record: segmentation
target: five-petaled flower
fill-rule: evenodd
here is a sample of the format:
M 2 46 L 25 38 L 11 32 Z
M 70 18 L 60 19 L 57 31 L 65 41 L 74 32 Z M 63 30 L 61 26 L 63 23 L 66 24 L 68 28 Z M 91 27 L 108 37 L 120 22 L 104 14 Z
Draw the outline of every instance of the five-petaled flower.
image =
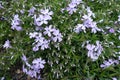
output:
M 10 48 L 12 47 L 9 40 L 5 41 L 5 42 L 3 46 L 3 48 L 7 48 L 5 49 Z

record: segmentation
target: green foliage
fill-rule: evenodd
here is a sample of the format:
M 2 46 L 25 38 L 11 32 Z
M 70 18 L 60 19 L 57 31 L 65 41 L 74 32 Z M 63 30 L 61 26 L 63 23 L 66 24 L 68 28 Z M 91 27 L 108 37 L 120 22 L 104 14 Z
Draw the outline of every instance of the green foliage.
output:
M 4 16 L 6 20 L 0 20 L 0 77 L 5 76 L 8 80 L 13 79 L 13 75 L 16 75 L 16 70 L 20 69 L 21 71 L 22 69 L 22 63 L 23 65 L 21 58 L 22 54 L 25 54 L 29 59 L 31 61 L 35 58 L 42 57 L 46 62 L 45 67 L 42 71 L 42 75 L 43 79 L 48 80 L 109 80 L 113 78 L 111 77 L 116 77 L 120 80 L 120 63 L 119 65 L 111 66 L 110 67 L 105 69 L 101 69 L 100 64 L 102 64 L 105 59 L 113 58 L 117 58 L 118 55 L 113 54 L 120 51 L 120 48 L 116 48 L 116 46 L 120 46 L 120 40 L 118 40 L 119 33 L 113 34 L 106 34 L 106 35 L 100 32 L 96 34 L 90 33 L 89 29 L 86 33 L 82 32 L 79 34 L 74 33 L 73 30 L 78 23 L 82 23 L 80 18 L 84 15 L 78 13 L 79 11 L 84 12 L 86 11 L 83 9 L 81 4 L 79 5 L 77 13 L 75 13 L 71 15 L 70 16 L 66 10 L 63 14 L 60 9 L 67 7 L 69 1 L 65 0 L 14 0 L 6 1 L 8 0 L 2 1 L 4 8 L 0 10 L 0 17 Z M 52 45 L 51 44 L 51 49 L 44 50 L 44 51 L 40 50 L 36 52 L 32 51 L 32 46 L 33 40 L 29 38 L 29 37 L 28 33 L 33 32 L 35 28 L 33 24 L 33 20 L 32 18 L 27 16 L 28 14 L 28 10 L 35 5 L 39 5 L 35 7 L 38 9 L 36 10 L 38 10 L 42 8 L 50 8 L 54 13 L 52 19 L 49 23 L 50 24 L 54 25 L 55 27 L 59 29 L 63 36 L 63 40 L 59 45 L 59 49 L 57 49 Z M 120 25 L 117 25 L 113 22 L 117 21 L 120 11 L 119 6 L 120 8 L 120 2 L 117 0 L 108 0 L 110 1 L 102 0 L 93 0 L 95 1 L 84 0 L 85 7 L 89 6 L 96 16 L 94 20 L 97 22 L 103 19 L 103 23 L 98 23 L 98 27 L 100 28 L 104 28 L 107 26 L 113 27 L 116 31 L 120 26 Z M 96 40 L 98 40 L 102 42 L 108 44 L 102 44 L 104 48 L 104 50 L 102 54 L 97 61 L 91 61 L 91 59 L 87 57 L 87 51 L 85 47 L 82 48 L 81 46 L 86 40 L 91 40 L 91 44 L 92 42 L 94 44 Z M 25 23 L 22 23 L 23 30 L 21 31 L 16 31 L 11 29 L 11 20 L 14 18 L 12 17 L 16 14 L 20 14 L 20 19 Z M 4 49 L 3 46 L 4 42 L 8 39 L 11 41 L 12 48 L 8 49 Z M 20 9 L 21 11 L 25 5 L 24 12 L 26 13 L 22 14 L 20 13 Z M 115 45 L 112 45 L 108 42 L 114 42 Z M 38 13 L 37 11 L 36 14 Z

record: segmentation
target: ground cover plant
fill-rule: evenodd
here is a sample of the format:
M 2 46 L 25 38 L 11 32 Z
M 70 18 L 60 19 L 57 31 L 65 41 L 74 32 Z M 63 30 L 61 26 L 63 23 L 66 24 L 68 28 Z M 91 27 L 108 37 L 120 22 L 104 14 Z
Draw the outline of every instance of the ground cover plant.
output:
M 1 0 L 0 3 L 0 79 L 3 80 L 120 80 L 120 1 L 118 0 L 60 0 Z

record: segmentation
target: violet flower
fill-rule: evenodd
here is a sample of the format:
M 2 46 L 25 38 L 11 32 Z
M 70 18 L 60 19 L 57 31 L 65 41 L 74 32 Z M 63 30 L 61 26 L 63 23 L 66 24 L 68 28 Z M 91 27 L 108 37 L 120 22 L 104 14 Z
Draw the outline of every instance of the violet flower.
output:
M 3 46 L 3 48 L 7 48 L 5 49 L 10 48 L 12 47 L 9 40 L 5 41 L 5 42 Z
M 95 17 L 95 14 L 91 11 L 90 7 L 87 7 L 86 10 L 89 17 Z
M 51 24 L 49 27 L 43 28 L 46 30 L 43 32 L 46 36 L 47 34 L 50 38 L 52 35 L 53 29 Z
M 81 0 L 72 0 L 71 3 L 73 3 L 77 5 L 78 5 L 83 1 Z
M 81 0 L 72 0 L 70 4 L 67 5 L 69 6 L 65 9 L 70 13 L 68 14 L 72 14 L 77 11 L 77 6 L 83 1 Z
M 34 15 L 36 9 L 37 8 L 33 7 L 31 8 L 29 8 L 31 9 L 27 11 L 29 12 L 28 16 Z
M 35 14 L 34 19 L 34 24 L 38 26 L 41 26 L 43 24 L 48 24 L 48 20 L 47 22 L 48 18 L 47 20 L 43 15 L 39 15 L 38 19 Z
M 23 61 L 24 61 L 26 65 L 30 67 L 32 65 L 29 64 L 27 59 L 25 55 L 23 54 L 21 58 L 22 60 Z
M 76 4 L 71 3 L 71 5 L 70 3 L 66 9 L 69 13 L 70 14 L 72 14 L 77 11 Z
M 1 4 L 0 2 L 0 9 L 3 9 L 4 8 Z
M 99 41 L 96 41 L 96 45 L 91 44 L 87 43 L 86 49 L 88 50 L 87 55 L 89 57 L 93 60 L 91 61 L 96 61 L 100 55 L 102 53 L 103 49 Z
M 45 50 L 45 49 L 49 48 L 49 41 L 48 40 L 44 40 L 41 46 L 41 50 Z
M 115 33 L 115 30 L 112 28 L 110 28 L 109 31 L 111 33 Z
M 32 62 L 34 70 L 35 69 L 39 69 L 37 70 L 42 69 L 44 68 L 44 66 L 45 62 L 46 64 L 45 60 L 40 59 L 42 58 L 36 58 L 38 59 L 34 59 Z
M 117 78 L 113 77 L 112 80 L 117 80 Z
M 100 65 L 100 67 L 105 69 L 106 68 L 110 67 L 112 65 L 119 64 L 118 60 L 108 59 L 109 60 L 105 60 L 103 63 L 103 64 Z
M 47 16 L 51 17 L 52 14 L 53 16 L 53 12 L 51 11 L 48 10 L 50 9 L 41 9 L 40 11 L 43 15 L 47 15 Z
M 35 46 L 31 49 L 36 52 L 37 51 L 39 50 L 39 46 Z
M 29 34 L 30 38 L 34 38 L 39 34 L 37 32 L 34 32 Z M 43 34 L 39 33 L 40 34 L 42 35 Z
M 84 31 L 85 34 L 86 32 L 86 27 L 82 24 L 77 24 L 77 25 L 74 30 L 76 33 L 81 33 L 79 32 Z
M 24 54 L 22 58 L 23 62 L 25 62 L 25 65 L 23 65 L 23 72 L 30 76 L 30 77 L 40 79 L 41 78 L 40 75 L 40 70 L 44 68 L 44 64 L 46 63 L 44 59 L 43 61 L 41 58 L 34 59 L 32 62 L 32 65 L 28 66 L 26 63 L 27 58 L 26 57 Z M 25 67 L 26 64 L 26 69 Z M 29 63 L 28 62 L 28 64 L 29 64 Z
M 59 30 L 54 29 L 53 32 L 54 37 L 52 37 L 52 39 L 54 42 L 58 42 L 56 41 L 61 42 L 62 41 L 62 37 L 63 37 L 61 33 L 60 34 Z
M 11 28 L 14 30 L 21 31 L 22 29 L 21 25 L 20 27 L 20 22 L 19 15 L 17 13 L 15 16 L 14 14 L 14 19 L 12 21 L 11 26 L 12 24 Z
M 53 13 L 52 11 L 49 11 L 49 9 L 42 9 L 39 11 L 43 14 L 40 14 L 37 18 L 35 14 L 34 16 L 34 24 L 38 26 L 40 26 L 44 24 L 48 24 L 48 21 L 52 19 L 52 17 L 50 17 L 54 14 Z

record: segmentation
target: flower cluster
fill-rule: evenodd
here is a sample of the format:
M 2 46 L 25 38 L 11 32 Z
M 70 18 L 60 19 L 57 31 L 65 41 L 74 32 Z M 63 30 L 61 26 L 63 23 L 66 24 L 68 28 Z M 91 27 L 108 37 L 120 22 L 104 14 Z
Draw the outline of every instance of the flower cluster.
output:
M 5 42 L 3 46 L 3 48 L 7 48 L 5 49 L 10 48 L 12 47 L 9 40 L 5 41 Z
M 32 44 L 36 45 L 33 47 L 33 51 L 38 51 L 39 49 L 40 46 L 42 51 L 43 50 L 50 47 L 48 46 L 49 42 L 49 41 L 45 39 L 42 35 L 42 33 L 38 32 L 32 32 L 34 33 L 30 33 L 30 38 L 35 38 L 35 42 Z
M 48 24 L 48 21 L 52 19 L 51 15 L 53 15 L 53 12 L 51 11 L 48 10 L 50 9 L 42 9 L 40 10 L 41 14 L 37 17 L 37 15 L 34 15 L 34 23 L 36 26 L 40 26 L 44 24 Z
M 71 2 L 66 9 L 69 13 L 70 14 L 72 14 L 77 11 L 77 6 L 83 1 L 81 0 L 72 0 Z
M 7 65 L 7 61 L 10 60 L 10 63 L 17 62 L 15 61 L 19 59 L 19 56 L 15 56 L 19 54 L 13 54 L 15 51 L 20 53 L 19 55 L 21 55 L 24 51 L 26 54 L 29 49 L 25 47 L 27 45 L 31 47 L 32 46 L 31 54 L 33 56 L 31 56 L 28 54 L 30 58 L 31 63 L 29 62 L 27 57 L 23 54 L 21 58 L 23 63 L 22 71 L 29 76 L 38 80 L 40 80 L 42 75 L 46 80 L 59 79 L 57 80 L 63 79 L 67 76 L 72 76 L 79 75 L 73 79 L 77 79 L 79 77 L 80 80 L 84 77 L 86 79 L 91 76 L 88 76 L 82 75 L 77 71 L 81 71 L 80 66 L 84 66 L 84 62 L 87 62 L 89 64 L 93 62 L 94 64 L 94 65 L 90 65 L 89 69 L 91 69 L 88 71 L 85 70 L 88 68 L 84 68 L 84 74 L 90 73 L 92 76 L 92 72 L 90 71 L 96 67 L 98 64 L 100 68 L 103 69 L 113 65 L 119 64 L 120 58 L 120 47 L 119 43 L 120 37 L 120 28 L 119 30 L 117 26 L 119 26 L 120 22 L 120 16 L 119 14 L 118 19 L 114 24 L 114 18 L 110 19 L 109 15 L 113 15 L 113 16 L 110 17 L 114 17 L 114 10 L 112 12 L 110 9 L 106 9 L 107 11 L 103 10 L 103 12 L 99 4 L 95 9 L 94 6 L 97 6 L 96 5 L 92 6 L 95 3 L 98 4 L 99 1 L 91 0 L 93 3 L 87 4 L 90 2 L 79 0 L 68 0 L 62 1 L 62 0 L 57 3 L 57 0 L 54 2 L 51 0 L 49 5 L 49 0 L 46 2 L 39 0 L 37 4 L 35 2 L 30 4 L 25 2 L 28 0 L 23 0 L 23 2 L 18 2 L 14 5 L 7 9 L 4 7 L 8 7 L 8 3 L 3 3 L 3 5 L 0 1 L 0 9 L 3 10 L 1 14 L 2 14 L 0 19 L 1 19 L 2 24 L 0 30 L 1 28 L 2 34 L 0 38 L 3 38 L 0 40 L 6 40 L 5 36 L 11 39 L 14 37 L 14 39 L 9 41 L 10 40 L 8 40 L 4 42 L 2 47 L 6 50 L 11 47 L 14 49 L 10 49 L 10 51 L 0 51 L 0 52 L 5 53 L 11 53 L 9 54 L 5 54 L 1 56 L 0 67 L 4 69 L 4 66 L 6 66 L 5 69 L 10 69 L 11 64 Z M 13 14 L 16 13 L 11 20 L 11 24 L 10 26 L 11 30 L 10 30 L 4 27 L 9 23 L 9 19 L 6 18 L 11 16 L 8 15 Z M 92 9 L 95 11 L 100 7 L 100 11 L 94 12 L 99 15 L 97 15 L 97 19 L 95 19 L 95 14 L 90 10 Z M 19 31 L 23 30 L 24 26 L 25 27 L 24 31 L 21 33 L 17 33 L 13 32 L 13 33 L 10 31 Z M 115 77 L 118 78 L 119 74 L 115 74 L 115 75 L 111 77 L 110 76 L 106 77 L 104 74 L 104 77 L 109 78 Z M 62 8 L 64 14 L 59 14 L 60 11 L 62 6 L 66 6 L 64 9 Z M 104 73 L 101 73 L 100 69 L 96 69 L 96 72 L 103 74 Z M 95 77 L 100 75 L 96 74 L 97 75 L 92 77 L 92 79 L 98 79 Z M 77 35 L 73 33 L 80 33 L 82 32 L 84 34 Z M 119 65 L 115 67 L 115 71 L 120 71 L 117 69 Z M 41 51 L 39 52 L 43 54 L 33 54 L 32 53 L 39 53 L 36 51 Z M 86 60 L 78 61 L 87 57 L 88 60 Z M 22 18 L 26 22 L 20 22 Z M 30 28 L 28 28 L 25 26 L 35 26 Z M 62 32 L 58 29 L 59 26 L 62 31 L 64 32 L 60 33 Z M 14 34 L 19 34 L 19 36 L 14 36 Z M 104 71 L 106 75 L 110 73 L 108 71 L 108 73 Z M 76 74 L 74 75 L 69 73 L 73 73 L 76 72 Z M 48 52 L 52 54 L 44 54 L 42 53 L 48 53 Z M 108 55 L 105 54 L 105 58 L 103 53 L 107 53 Z M 119 12 L 119 10 L 115 10 L 115 12 Z M 87 55 L 83 55 L 84 51 Z M 107 58 L 112 57 L 112 60 Z M 102 26 L 101 27 L 100 29 L 98 25 Z M 90 59 L 92 62 L 87 61 Z M 4 74 L 0 73 L 7 78 Z M 11 1 L 12 4 L 15 1 Z M 92 7 L 91 8 L 87 6 L 88 5 Z M 11 46 L 11 43 L 15 45 Z M 51 8 L 53 11 L 50 10 L 50 6 Z M 43 8 L 41 10 L 41 7 L 45 7 Z M 16 43 L 17 40 L 21 40 L 17 42 Z M 35 57 L 39 57 L 37 58 L 35 60 Z M 42 59 L 43 56 L 45 60 Z M 47 70 L 49 68 L 52 70 Z M 117 54 L 112 54 L 112 53 L 116 53 Z M 105 61 L 103 61 L 103 58 L 104 58 Z M 104 12 L 104 11 L 108 13 L 104 13 Z M 46 76 L 46 74 L 50 74 Z M 111 2 L 109 5 L 112 4 Z M 113 75 L 112 72 L 111 75 Z M 104 3 L 99 3 L 102 4 Z M 12 12 L 15 11 L 17 12 Z M 27 10 L 27 15 L 26 13 Z M 52 12 L 55 11 L 54 13 Z M 76 27 L 71 27 L 74 26 Z M 110 26 L 112 27 L 107 27 Z M 6 29 L 5 31 L 3 30 Z M 24 34 L 27 33 L 26 35 Z M 23 35 L 25 36 L 20 36 Z M 30 39 L 27 38 L 29 37 Z M 63 42 L 61 41 L 64 40 Z M 97 60 L 97 65 L 96 63 Z M 102 60 L 103 62 L 101 63 Z M 46 66 L 44 65 L 47 64 Z
M 118 60 L 108 59 L 109 60 L 106 60 L 103 62 L 104 63 L 99 66 L 102 68 L 106 68 L 112 65 L 119 64 L 119 61 Z
M 93 21 L 94 20 L 90 17 L 95 17 L 94 14 L 94 12 L 93 14 L 89 7 L 86 8 L 88 9 L 86 9 L 88 14 L 86 15 L 85 13 L 84 17 L 83 15 L 81 20 L 83 21 L 83 24 L 79 24 L 75 27 L 74 31 L 77 33 L 81 33 L 79 32 L 84 31 L 84 33 L 86 33 L 86 29 L 90 28 L 91 29 L 91 33 L 97 33 L 95 32 L 100 31 L 102 30 L 97 27 L 97 23 Z
M 34 38 L 34 43 L 32 43 L 36 46 L 33 47 L 33 51 L 38 51 L 40 46 L 41 50 L 43 50 L 49 48 L 49 47 L 50 42 L 54 42 L 54 43 L 63 41 L 62 40 L 62 35 L 58 29 L 52 28 L 52 25 L 49 26 L 48 26 L 42 30 L 43 32 L 44 33 L 38 32 L 34 32 L 29 34 L 30 38 Z M 47 36 L 47 40 L 46 38 Z
M 87 43 L 86 48 L 88 51 L 87 56 L 89 57 L 94 61 L 96 61 L 102 52 L 103 51 L 103 47 L 101 45 L 99 41 L 96 41 L 96 45 Z
M 45 24 L 47 25 L 49 20 L 53 19 L 52 18 L 51 16 L 53 15 L 53 12 L 48 9 L 41 9 L 40 12 L 42 14 L 39 14 L 38 18 L 37 15 L 34 15 L 34 24 L 36 27 L 36 31 L 32 33 L 29 34 L 30 38 L 34 38 L 34 44 L 33 42 L 34 48 L 33 46 L 33 51 L 38 51 L 40 47 L 41 50 L 44 50 L 50 48 L 49 45 L 51 42 L 56 42 L 54 43 L 59 42 L 63 41 L 62 40 L 62 35 L 58 29 L 52 28 L 52 25 L 46 26 L 47 27 L 42 27 L 44 23 Z M 29 12 L 30 14 L 34 14 L 35 7 L 34 9 L 34 7 L 30 9 Z
M 14 19 L 12 21 L 11 26 L 12 24 L 11 28 L 14 30 L 21 31 L 22 29 L 21 25 L 20 27 L 20 22 L 19 15 L 17 13 L 15 16 L 14 14 Z
M 40 76 L 40 72 L 42 68 L 43 70 L 44 66 L 44 65 L 46 62 L 40 58 L 35 59 L 32 61 L 32 65 L 29 64 L 27 59 L 25 55 L 23 55 L 22 58 L 23 62 L 25 63 L 28 68 L 25 68 L 25 65 L 23 65 L 23 72 L 30 76 L 30 77 L 40 79 L 41 77 Z

